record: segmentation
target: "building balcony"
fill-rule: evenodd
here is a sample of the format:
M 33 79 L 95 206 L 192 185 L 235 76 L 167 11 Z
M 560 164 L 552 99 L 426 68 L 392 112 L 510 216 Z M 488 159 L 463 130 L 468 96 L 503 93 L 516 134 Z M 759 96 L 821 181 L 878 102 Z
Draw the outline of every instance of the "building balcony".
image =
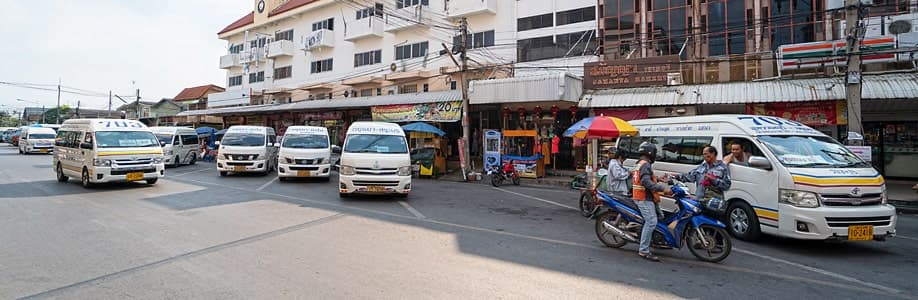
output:
M 273 58 L 283 56 L 294 56 L 294 42 L 287 40 L 278 40 L 280 41 L 275 41 L 267 45 L 266 49 L 268 58 Z
M 317 31 L 312 32 L 305 40 L 303 46 L 306 51 L 310 51 L 317 50 L 325 48 L 333 48 L 335 40 L 334 32 L 330 30 L 326 29 L 322 29 Z
M 264 48 L 255 48 L 257 49 L 252 49 L 244 51 L 239 54 L 239 64 L 249 64 L 253 63 L 257 61 L 264 61 L 265 59 L 264 52 Z
M 465 0 L 463 1 L 450 1 L 447 13 L 448 17 L 453 18 L 458 18 L 481 14 L 497 14 L 497 0 Z
M 386 23 L 385 32 L 394 32 L 413 28 L 426 26 L 430 23 L 430 19 L 433 14 L 429 6 L 423 5 L 415 5 L 398 9 L 386 15 Z
M 220 57 L 220 68 L 223 69 L 227 69 L 241 65 L 239 61 L 239 55 L 234 53 L 231 53 Z
M 350 25 L 348 27 L 345 36 L 345 40 L 353 42 L 354 41 L 365 38 L 382 38 L 385 25 L 383 19 L 379 17 L 367 17 L 355 21 Z

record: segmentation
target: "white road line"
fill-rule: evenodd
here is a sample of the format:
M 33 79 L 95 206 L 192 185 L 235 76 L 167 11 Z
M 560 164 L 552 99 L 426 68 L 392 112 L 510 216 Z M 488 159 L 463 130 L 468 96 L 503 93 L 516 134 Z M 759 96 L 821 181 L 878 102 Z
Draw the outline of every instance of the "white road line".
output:
M 276 177 L 274 178 L 268 182 L 264 184 L 257 189 L 255 190 L 258 192 L 260 192 L 268 186 L 273 183 L 279 179 L 279 177 Z
M 411 213 L 411 214 L 420 219 L 426 219 L 426 216 L 425 216 L 416 209 L 404 201 L 398 201 L 398 203 Z
M 911 240 L 918 241 L 918 238 L 911 237 L 899 235 L 896 235 L 894 238 L 894 239 L 899 238 Z
M 836 273 L 813 267 L 785 260 L 777 258 L 747 250 L 737 248 L 733 248 L 734 251 L 772 261 L 789 265 L 820 274 L 842 280 L 863 285 L 882 291 L 889 293 L 898 294 L 902 292 L 896 289 L 873 283 Z
M 208 171 L 212 171 L 215 169 L 208 168 L 205 168 L 197 170 L 188 172 L 187 172 L 170 175 L 167 172 L 167 176 L 183 176 L 185 175 L 203 172 Z
M 493 189 L 501 191 L 507 193 L 534 200 L 550 204 L 561 207 L 579 211 L 579 209 L 571 206 L 548 200 L 543 199 L 536 197 L 520 193 L 515 192 L 500 188 L 494 187 L 493 188 Z

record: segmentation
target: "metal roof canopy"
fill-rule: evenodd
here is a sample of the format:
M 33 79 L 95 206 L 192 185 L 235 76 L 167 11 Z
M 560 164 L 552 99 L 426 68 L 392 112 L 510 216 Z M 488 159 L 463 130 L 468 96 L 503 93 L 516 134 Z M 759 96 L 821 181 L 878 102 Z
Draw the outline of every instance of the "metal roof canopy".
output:
M 435 103 L 441 102 L 462 101 L 462 96 L 461 91 L 453 90 L 443 91 L 409 94 L 399 94 L 379 96 L 363 97 L 344 98 L 321 100 L 311 100 L 275 105 L 243 106 L 203 110 L 187 111 L 179 113 L 178 116 L 204 115 L 218 115 L 239 114 L 273 112 L 315 110 L 318 109 L 352 108 L 391 105 L 408 104 Z
M 828 77 L 828 78 L 794 79 L 690 85 L 599 90 L 585 94 L 578 105 L 582 107 L 610 108 L 619 107 L 711 104 L 732 104 L 842 100 L 846 98 L 844 77 Z M 918 98 L 918 73 L 893 73 L 895 74 L 865 75 L 863 79 L 862 99 L 911 99 Z
M 551 72 L 535 75 L 496 79 L 471 81 L 469 93 L 470 104 L 487 104 L 554 101 L 563 101 L 576 102 L 580 99 L 582 92 L 582 79 L 565 72 Z

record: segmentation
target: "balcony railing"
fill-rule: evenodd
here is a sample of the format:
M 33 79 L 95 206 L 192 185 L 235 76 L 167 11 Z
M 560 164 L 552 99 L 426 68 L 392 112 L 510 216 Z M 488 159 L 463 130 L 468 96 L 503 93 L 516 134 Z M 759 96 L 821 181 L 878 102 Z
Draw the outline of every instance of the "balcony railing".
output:
M 453 18 L 465 17 L 480 14 L 496 14 L 497 10 L 497 0 L 466 0 L 462 1 L 450 1 L 447 13 L 448 17 Z
M 354 41 L 360 39 L 374 37 L 382 37 L 385 25 L 383 18 L 374 16 L 358 19 L 352 23 L 354 25 L 349 25 L 345 36 L 345 40 L 350 41 Z

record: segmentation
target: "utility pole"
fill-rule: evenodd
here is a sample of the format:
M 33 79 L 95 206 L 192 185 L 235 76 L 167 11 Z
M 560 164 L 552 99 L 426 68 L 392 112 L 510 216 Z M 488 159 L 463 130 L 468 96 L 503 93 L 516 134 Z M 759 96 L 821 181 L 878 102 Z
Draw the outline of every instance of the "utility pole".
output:
M 139 88 L 137 89 L 136 90 L 136 94 L 135 105 L 136 117 L 138 121 L 141 119 L 140 98 L 140 92 Z
M 846 16 L 846 35 L 848 48 L 847 56 L 846 96 L 847 104 L 848 133 L 853 132 L 863 136 L 861 112 L 862 81 L 860 47 L 864 32 L 860 23 L 862 6 L 859 0 L 845 0 Z M 847 139 L 851 144 L 851 136 Z
M 78 99 L 78 104 L 76 109 L 76 113 L 75 114 L 77 119 L 80 119 L 80 103 L 81 103 Z
M 112 96 L 112 91 L 110 90 L 109 94 L 108 111 L 108 117 L 109 119 L 111 118 Z
M 42 124 L 46 124 L 46 110 L 44 105 L 42 105 Z
M 470 146 L 470 123 L 469 100 L 468 90 L 469 80 L 467 73 L 468 69 L 468 55 L 467 55 L 469 35 L 467 18 L 462 17 L 460 27 L 461 32 L 460 53 L 461 64 L 460 75 L 460 79 L 462 82 L 462 122 L 463 136 L 462 138 L 463 144 L 460 150 L 465 160 L 462 164 L 462 173 L 464 180 L 468 180 L 468 175 L 471 170 L 471 161 L 469 148 Z
M 61 124 L 61 107 L 60 103 L 61 99 L 61 81 L 59 77 L 59 83 L 57 87 L 57 107 L 56 112 L 57 116 L 56 121 L 57 124 Z

